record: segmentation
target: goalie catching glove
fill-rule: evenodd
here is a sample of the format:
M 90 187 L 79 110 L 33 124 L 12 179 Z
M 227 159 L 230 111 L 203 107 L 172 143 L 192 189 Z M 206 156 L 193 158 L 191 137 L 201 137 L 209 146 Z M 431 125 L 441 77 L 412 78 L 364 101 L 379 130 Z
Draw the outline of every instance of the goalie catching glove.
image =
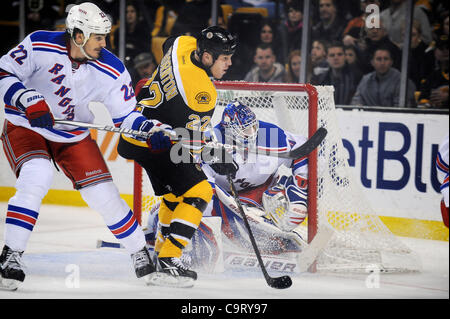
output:
M 141 140 L 145 140 L 149 148 L 150 152 L 155 153 L 159 153 L 163 152 L 167 150 L 172 146 L 172 142 L 169 135 L 176 136 L 175 130 L 174 132 L 171 126 L 162 123 L 157 120 L 145 120 L 139 127 L 139 131 L 144 132 L 150 132 L 156 128 L 160 129 L 160 130 L 153 132 L 150 137 L 146 139 L 141 137 L 136 137 L 136 139 Z
M 262 199 L 263 205 L 266 212 L 265 217 L 271 220 L 279 228 L 284 231 L 291 231 L 304 221 L 307 215 L 307 180 L 297 175 L 298 176 L 281 176 L 276 184 L 264 192 Z

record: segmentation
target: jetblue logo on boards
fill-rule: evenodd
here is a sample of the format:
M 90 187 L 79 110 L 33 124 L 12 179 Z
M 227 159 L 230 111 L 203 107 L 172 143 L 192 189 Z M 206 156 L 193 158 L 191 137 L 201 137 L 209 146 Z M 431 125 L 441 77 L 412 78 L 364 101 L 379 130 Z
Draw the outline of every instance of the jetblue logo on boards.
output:
M 437 143 L 427 146 L 431 149 L 425 149 L 425 125 L 422 123 L 417 123 L 416 127 L 410 127 L 402 123 L 394 122 L 380 122 L 378 125 L 378 136 L 375 138 L 369 138 L 369 132 L 372 127 L 366 126 L 362 126 L 362 134 L 356 147 L 348 139 L 342 139 L 343 145 L 348 152 L 349 156 L 348 161 L 349 166 L 355 167 L 358 160 L 360 161 L 360 174 L 361 184 L 366 188 L 371 188 L 391 190 L 400 190 L 406 187 L 412 178 L 415 187 L 418 191 L 423 193 L 427 192 L 427 186 L 432 188 L 435 192 L 439 192 L 439 188 L 440 184 L 436 175 L 436 169 L 434 163 L 437 155 L 438 147 Z M 368 166 L 371 161 L 375 164 L 376 172 L 375 176 L 370 176 Z M 390 136 L 395 133 L 399 138 L 395 144 L 390 143 Z M 422 169 L 423 163 L 428 160 L 430 170 L 427 172 Z M 394 167 L 399 176 L 395 177 L 390 175 L 388 171 L 392 172 Z M 336 180 L 342 180 L 337 175 Z M 357 153 L 357 147 L 361 148 Z

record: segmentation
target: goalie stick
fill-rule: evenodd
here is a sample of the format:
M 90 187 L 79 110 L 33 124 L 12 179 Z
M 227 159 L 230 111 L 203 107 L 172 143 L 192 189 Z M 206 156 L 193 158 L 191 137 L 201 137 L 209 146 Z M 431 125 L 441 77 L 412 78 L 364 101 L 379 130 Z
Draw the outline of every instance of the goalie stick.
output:
M 322 127 L 316 131 L 312 137 L 307 140 L 304 144 L 293 150 L 284 152 L 274 152 L 260 149 L 244 148 L 234 145 L 221 143 L 213 140 L 206 141 L 204 140 L 198 140 L 178 139 L 170 133 L 168 133 L 173 141 L 177 141 L 181 142 L 183 146 L 194 149 L 198 149 L 200 147 L 223 148 L 230 151 L 235 151 L 242 152 L 246 151 L 262 155 L 284 158 L 297 159 L 305 156 L 312 152 L 323 140 L 327 134 L 327 130 Z M 166 131 L 157 127 L 152 128 L 149 132 L 144 132 L 136 130 L 124 128 L 119 128 L 109 125 L 102 125 L 75 121 L 71 121 L 60 119 L 55 119 L 55 123 L 58 124 L 75 126 L 122 134 L 129 134 L 145 138 L 149 138 L 154 133 L 160 131 Z
M 248 232 L 249 237 L 256 256 L 260 267 L 265 279 L 267 283 L 270 287 L 278 289 L 282 289 L 289 288 L 292 284 L 292 280 L 289 276 L 285 275 L 280 277 L 271 277 L 268 273 L 265 266 L 263 261 L 259 250 L 252 232 L 246 215 L 244 211 L 231 176 L 232 175 L 228 175 L 227 178 L 230 185 L 232 194 L 238 206 L 241 215 Z

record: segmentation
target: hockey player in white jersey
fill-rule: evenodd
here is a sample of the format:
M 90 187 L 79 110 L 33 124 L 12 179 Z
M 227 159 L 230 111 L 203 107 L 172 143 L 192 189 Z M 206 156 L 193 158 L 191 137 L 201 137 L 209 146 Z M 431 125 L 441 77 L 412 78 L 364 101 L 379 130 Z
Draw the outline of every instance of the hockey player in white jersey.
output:
M 192 249 L 188 255 L 195 266 L 218 259 L 216 250 L 219 246 L 208 222 L 208 217 L 221 216 L 221 239 L 237 250 L 252 251 L 250 241 L 241 217 L 233 198 L 229 193 L 230 186 L 227 180 L 227 175 L 231 174 L 259 247 L 262 253 L 271 255 L 289 252 L 300 252 L 304 242 L 299 234 L 293 230 L 307 217 L 307 158 L 289 159 L 258 154 L 236 152 L 232 154 L 224 152 L 216 157 L 217 153 L 205 154 L 205 149 L 202 155 L 204 161 L 202 167 L 214 189 L 214 195 L 203 215 L 202 223 L 192 240 Z M 289 151 L 303 144 L 308 139 L 285 131 L 276 125 L 258 120 L 250 108 L 240 102 L 236 101 L 227 105 L 223 113 L 221 122 L 214 128 L 214 134 L 219 142 L 264 150 L 279 151 Z M 152 215 L 148 227 L 150 232 L 157 227 Z
M 307 216 L 307 157 L 301 158 L 295 160 L 259 154 L 236 152 L 229 159 L 226 152 L 224 157 L 216 163 L 209 161 L 202 166 L 210 181 L 215 185 L 216 192 L 204 216 L 207 216 L 209 211 L 211 216 L 227 217 L 222 219 L 222 230 L 233 228 L 229 223 L 230 219 L 236 212 L 226 205 L 219 205 L 229 200 L 223 195 L 228 193 L 230 186 L 227 180 L 227 175 L 231 174 L 242 204 L 247 207 L 253 207 L 252 212 L 260 215 L 265 224 L 273 225 L 283 232 L 292 232 Z M 227 105 L 222 115 L 222 121 L 214 128 L 214 134 L 220 143 L 234 143 L 245 147 L 282 152 L 291 150 L 301 145 L 306 141 L 305 137 L 295 135 L 282 129 L 274 124 L 258 120 L 252 110 L 248 106 L 236 101 Z M 285 249 L 266 239 L 260 249 L 275 252 Z M 280 167 L 289 168 L 280 175 Z M 232 240 L 235 236 L 231 233 L 225 236 Z M 239 245 L 239 240 L 234 242 Z M 257 219 L 255 215 L 253 220 Z
M 53 124 L 55 118 L 85 122 L 92 122 L 94 117 L 87 106 L 93 101 L 103 103 L 109 111 L 115 126 L 137 129 L 144 127 L 148 130 L 160 122 L 150 121 L 134 110 L 136 102 L 130 76 L 121 61 L 106 49 L 105 39 L 111 28 L 111 23 L 104 12 L 91 2 L 72 6 L 66 20 L 66 32 L 37 31 L 27 36 L 22 42 L 0 58 L 0 95 L 5 105 L 5 115 L 6 119 L 1 137 L 5 153 L 11 167 L 17 178 L 15 195 L 8 202 L 5 224 L 5 244 L 0 257 L 0 286 L 14 291 L 25 277 L 21 258 L 38 218 L 42 199 L 50 188 L 54 171 L 53 160 L 71 181 L 89 207 L 99 212 L 110 230 L 131 255 L 137 277 L 143 277 L 155 271 L 154 267 L 145 248 L 145 237 L 133 213 L 125 202 L 121 199 L 117 188 L 95 141 L 91 139 L 88 129 Z M 158 132 L 151 137 L 162 145 L 170 140 Z
M 256 206 L 267 213 L 263 216 L 283 231 L 291 231 L 305 219 L 307 211 L 307 157 L 293 160 L 279 157 L 269 156 L 259 154 L 235 152 L 230 159 L 222 158 L 223 161 L 206 163 L 202 167 L 212 183 L 226 190 L 230 188 L 226 177 L 231 172 L 233 180 L 242 202 L 246 205 Z M 252 109 L 237 101 L 227 105 L 223 113 L 221 122 L 215 128 L 214 132 L 217 139 L 223 143 L 231 142 L 245 147 L 282 152 L 291 150 L 303 144 L 306 138 L 285 131 L 274 124 L 258 120 Z M 281 165 L 290 169 L 289 175 L 278 176 L 277 173 Z M 214 207 L 212 214 L 216 213 Z
M 449 227 L 449 136 L 447 135 L 445 139 L 440 143 L 438 153 L 435 164 L 436 164 L 437 175 L 439 180 L 441 184 L 440 189 L 442 195 L 441 206 L 441 212 L 443 221 L 446 227 Z

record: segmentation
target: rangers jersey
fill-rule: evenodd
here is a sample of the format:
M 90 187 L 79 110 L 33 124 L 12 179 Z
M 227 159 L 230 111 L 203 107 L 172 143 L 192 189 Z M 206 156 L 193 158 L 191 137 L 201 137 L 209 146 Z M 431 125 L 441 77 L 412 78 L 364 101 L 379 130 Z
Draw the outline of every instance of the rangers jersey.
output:
M 233 153 L 233 159 L 240 166 L 233 181 L 238 191 L 250 189 L 262 185 L 276 174 L 280 166 L 285 166 L 292 169 L 292 174 L 301 176 L 307 179 L 307 157 L 300 158 L 293 160 L 284 158 L 248 153 L 245 159 L 242 153 Z M 287 132 L 274 124 L 268 123 L 260 120 L 256 144 L 257 148 L 263 151 L 280 152 L 284 152 L 289 151 L 305 143 L 306 138 Z M 223 188 L 228 189 L 228 182 L 226 176 L 218 174 L 206 164 L 202 167 L 210 181 L 214 182 Z M 216 136 L 220 142 L 225 143 L 225 135 L 220 124 L 215 127 Z
M 436 166 L 438 178 L 441 184 L 440 189 L 442 195 L 447 208 L 449 205 L 449 138 L 448 136 L 440 143 L 439 148 L 438 155 L 436 159 Z
M 88 60 L 84 63 L 78 64 L 70 59 L 70 43 L 64 32 L 38 31 L 29 35 L 17 46 L 10 50 L 7 54 L 0 58 L 0 94 L 3 98 L 6 119 L 15 125 L 25 127 L 37 132 L 47 139 L 56 142 L 74 142 L 79 141 L 86 137 L 89 133 L 88 129 L 79 127 L 60 125 L 56 124 L 52 129 L 31 127 L 24 113 L 16 107 L 15 100 L 19 92 L 24 89 L 34 89 L 44 96 L 54 118 L 92 123 L 94 116 L 88 107 L 90 102 L 99 102 L 105 105 L 110 114 L 115 125 L 131 128 L 135 119 L 142 115 L 134 111 L 136 102 L 135 96 L 131 83 L 131 77 L 121 61 L 106 49 L 102 49 L 99 60 Z

